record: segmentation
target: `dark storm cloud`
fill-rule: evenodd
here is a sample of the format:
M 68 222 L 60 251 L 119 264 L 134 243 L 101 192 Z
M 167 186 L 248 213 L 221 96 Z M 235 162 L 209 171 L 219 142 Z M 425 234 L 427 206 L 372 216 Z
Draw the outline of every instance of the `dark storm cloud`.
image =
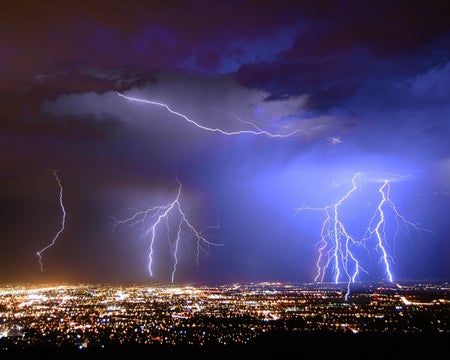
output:
M 69 68 L 98 67 L 111 70 L 122 69 L 145 71 L 150 70 L 166 70 L 176 68 L 190 56 L 196 57 L 199 64 L 204 63 L 208 71 L 215 67 L 206 58 L 223 54 L 211 55 L 213 50 L 218 51 L 239 53 L 246 49 L 240 48 L 228 48 L 228 43 L 238 38 L 245 43 L 268 36 L 282 24 L 281 29 L 294 25 L 295 16 L 287 8 L 270 3 L 266 4 L 250 1 L 219 3 L 204 1 L 168 3 L 164 1 L 149 3 L 145 1 L 114 2 L 96 1 L 85 5 L 75 1 L 56 2 L 48 1 L 37 3 L 26 1 L 17 1 L 14 5 L 6 3 L 2 5 L 2 70 L 4 81 L 1 87 L 20 91 L 35 76 Z M 204 49 L 205 53 L 196 53 L 197 49 Z M 263 57 L 265 49 L 261 46 L 260 51 Z M 270 18 L 266 16 L 267 9 L 271 14 Z
M 75 1 L 58 2 L 48 1 L 36 3 L 28 1 L 18 1 L 13 4 L 4 2 L 1 6 L 2 21 L 0 25 L 0 72 L 2 76 L 0 91 L 5 105 L 3 109 L 4 122 L 10 121 L 9 126 L 14 126 L 17 118 L 34 116 L 44 98 L 54 99 L 59 87 L 59 94 L 88 91 L 105 92 L 107 88 L 123 90 L 132 86 L 144 85 L 151 80 L 151 72 L 178 69 L 208 73 L 227 68 L 235 69 L 242 62 L 266 57 L 268 45 L 274 48 L 271 53 L 276 54 L 278 41 L 282 42 L 280 49 L 289 48 L 292 39 L 283 40 L 284 29 L 294 26 L 296 17 L 285 8 L 270 4 L 262 5 L 253 1 L 235 2 L 221 4 L 204 1 L 169 4 L 165 1 L 149 3 L 145 1 L 115 2 L 97 1 L 85 5 Z M 233 59 L 224 63 L 212 59 Z M 264 14 L 267 8 L 271 13 L 270 19 Z M 113 76 L 120 73 L 120 79 Z
M 373 3 L 344 1 L 336 4 L 324 16 L 305 20 L 305 25 L 291 48 L 279 54 L 276 61 L 245 64 L 238 70 L 238 77 L 243 84 L 265 89 L 274 93 L 311 94 L 310 109 L 315 110 L 325 110 L 348 105 L 352 95 L 365 88 L 368 81 L 401 81 L 413 75 L 424 72 L 431 67 L 445 65 L 449 60 L 448 46 L 450 42 L 449 24 L 449 5 L 444 2 L 427 3 L 423 2 L 384 1 Z

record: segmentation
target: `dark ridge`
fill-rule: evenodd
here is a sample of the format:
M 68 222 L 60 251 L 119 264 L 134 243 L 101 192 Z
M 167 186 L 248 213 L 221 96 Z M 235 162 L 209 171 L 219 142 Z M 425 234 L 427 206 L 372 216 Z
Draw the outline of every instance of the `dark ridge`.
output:
M 0 359 L 34 358 L 57 359 L 61 360 L 72 359 L 79 359 L 126 358 L 130 359 L 136 356 L 182 356 L 213 359 L 217 356 L 221 358 L 225 356 L 255 355 L 262 358 L 266 357 L 295 355 L 301 358 L 312 353 L 316 356 L 331 356 L 335 359 L 347 359 L 355 354 L 368 355 L 378 355 L 389 358 L 396 356 L 401 357 L 425 353 L 429 356 L 438 355 L 448 346 L 450 335 L 446 334 L 438 335 L 424 335 L 416 334 L 398 335 L 374 333 L 358 334 L 338 334 L 329 332 L 297 333 L 281 331 L 261 336 L 248 344 L 217 345 L 201 346 L 179 345 L 139 345 L 135 344 L 113 345 L 102 348 L 88 348 L 80 349 L 73 347 L 62 347 L 56 348 L 49 345 L 36 346 L 28 348 L 9 350 L 1 350 Z

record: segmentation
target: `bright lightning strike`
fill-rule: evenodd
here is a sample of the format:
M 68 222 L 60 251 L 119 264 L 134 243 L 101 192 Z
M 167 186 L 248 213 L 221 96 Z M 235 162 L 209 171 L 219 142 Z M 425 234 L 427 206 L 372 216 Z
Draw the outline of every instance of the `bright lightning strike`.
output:
M 235 115 L 234 116 L 241 122 L 252 126 L 256 130 L 248 130 L 226 131 L 222 129 L 218 128 L 213 128 L 202 125 L 183 114 L 172 109 L 166 104 L 158 102 L 134 97 L 130 97 L 123 94 L 119 92 L 115 92 L 120 96 L 128 100 L 146 104 L 153 105 L 161 107 L 165 109 L 172 114 L 177 116 L 183 119 L 187 122 L 203 130 L 210 132 L 216 132 L 225 135 L 229 136 L 246 134 L 259 135 L 263 135 L 272 138 L 285 138 L 290 137 L 299 133 L 306 134 L 305 130 L 299 129 L 290 132 L 285 134 L 278 134 L 274 133 L 264 130 L 260 129 L 257 125 L 250 121 L 241 119 Z
M 62 213 L 62 219 L 60 228 L 54 237 L 50 244 L 49 244 L 45 247 L 36 253 L 37 254 L 40 265 L 41 270 L 43 273 L 44 269 L 44 268 L 42 260 L 42 256 L 43 252 L 54 245 L 61 234 L 64 230 L 65 229 L 66 213 L 65 208 L 63 202 L 63 188 L 62 183 L 58 175 L 56 170 L 54 170 L 53 173 L 56 179 L 59 189 L 60 189 L 59 194 L 59 202 Z
M 417 224 L 406 219 L 399 211 L 390 194 L 392 180 L 382 180 L 381 185 L 376 188 L 378 194 L 374 213 L 369 217 L 367 226 L 364 233 L 359 239 L 349 231 L 350 226 L 345 219 L 342 207 L 353 198 L 358 199 L 358 194 L 362 189 L 363 180 L 361 173 L 356 173 L 350 181 L 351 185 L 347 191 L 335 202 L 323 207 L 302 206 L 296 209 L 296 213 L 306 210 L 320 211 L 326 215 L 321 227 L 320 238 L 318 245 L 318 257 L 316 263 L 317 272 L 314 281 L 323 282 L 327 274 L 331 273 L 335 283 L 347 282 L 347 291 L 345 295 L 346 301 L 349 295 L 351 283 L 355 282 L 361 272 L 368 273 L 362 266 L 361 249 L 368 253 L 370 240 L 375 242 L 375 249 L 379 255 L 379 262 L 389 282 L 393 282 L 394 278 L 391 267 L 393 262 L 393 257 L 389 252 L 389 239 L 387 227 L 387 221 L 393 219 L 396 223 L 396 228 L 392 235 L 392 240 L 396 239 L 401 227 L 403 227 L 409 239 L 412 231 L 430 231 Z M 338 189 L 342 184 L 334 185 Z
M 409 239 L 411 231 L 424 231 L 431 232 L 430 230 L 423 228 L 420 224 L 409 221 L 399 212 L 398 208 L 391 198 L 390 194 L 391 190 L 391 180 L 383 180 L 381 185 L 378 190 L 380 196 L 380 200 L 374 214 L 370 219 L 370 223 L 363 240 L 365 242 L 371 238 L 375 237 L 376 241 L 376 247 L 381 251 L 381 261 L 384 266 L 385 272 L 390 282 L 393 282 L 393 276 L 391 270 L 391 262 L 392 256 L 389 255 L 386 248 L 386 240 L 387 236 L 386 231 L 386 217 L 390 216 L 394 217 L 397 225 L 394 235 L 394 239 L 397 236 L 400 226 L 403 226 L 407 236 Z
M 196 260 L 198 265 L 201 251 L 206 251 L 206 247 L 210 245 L 220 246 L 221 245 L 208 241 L 202 231 L 199 231 L 191 224 L 182 208 L 181 201 L 182 189 L 182 185 L 178 178 L 176 178 L 178 185 L 178 190 L 175 198 L 170 203 L 160 206 L 153 206 L 146 209 L 138 211 L 132 216 L 123 220 L 115 220 L 114 228 L 123 225 L 134 226 L 139 224 L 142 228 L 142 237 L 150 239 L 148 262 L 148 270 L 151 276 L 153 276 L 153 265 L 155 253 L 155 244 L 159 234 L 163 229 L 165 225 L 173 259 L 173 265 L 171 275 L 171 281 L 173 284 L 179 259 L 179 249 L 180 243 L 184 238 L 188 237 L 194 238 L 196 245 Z M 175 223 L 175 235 L 172 241 L 170 237 L 172 223 Z

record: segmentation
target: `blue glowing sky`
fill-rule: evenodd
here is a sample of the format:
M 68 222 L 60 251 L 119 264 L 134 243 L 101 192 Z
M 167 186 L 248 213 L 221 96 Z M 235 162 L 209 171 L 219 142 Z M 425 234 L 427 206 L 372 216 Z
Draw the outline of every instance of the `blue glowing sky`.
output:
M 337 270 L 343 273 L 346 248 L 347 276 L 355 273 L 355 256 L 362 267 L 356 280 L 387 279 L 386 266 L 374 236 L 360 243 L 382 218 L 376 215 L 383 182 L 389 180 L 390 198 L 403 218 L 395 218 L 386 206 L 382 242 L 393 278 L 450 278 L 450 235 L 450 7 L 442 2 L 380 1 L 370 5 L 359 1 L 187 1 L 178 3 L 132 0 L 124 2 L 95 1 L 35 2 L 22 1 L 0 5 L 0 60 L 2 105 L 0 135 L 0 239 L 0 281 L 100 281 L 163 282 L 312 281 L 316 277 L 322 226 L 327 214 L 323 209 L 338 202 L 352 187 L 352 178 L 359 173 L 357 188 L 341 206 L 338 215 L 352 239 L 349 249 L 328 229 L 328 254 L 335 254 L 324 280 L 333 281 Z M 181 212 L 202 238 L 197 238 L 184 226 L 176 242 Z M 175 208 L 168 219 L 160 217 L 171 203 Z M 146 218 L 133 217 L 148 209 Z M 404 218 L 417 228 L 404 227 Z M 181 183 L 179 202 L 173 204 Z M 35 253 L 41 251 L 42 269 Z M 54 170 L 60 179 L 63 191 L 59 188 Z M 66 214 L 63 232 L 62 227 L 63 207 Z M 197 242 L 202 246 L 197 260 Z

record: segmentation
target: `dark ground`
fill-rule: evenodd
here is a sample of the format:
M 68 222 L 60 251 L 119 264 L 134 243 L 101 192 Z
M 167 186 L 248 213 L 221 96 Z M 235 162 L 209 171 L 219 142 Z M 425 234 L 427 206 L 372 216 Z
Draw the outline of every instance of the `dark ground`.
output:
M 416 357 L 425 354 L 427 358 L 441 356 L 442 353 L 447 353 L 450 345 L 450 334 L 444 335 L 406 335 L 356 334 L 304 334 L 280 333 L 276 335 L 264 336 L 247 345 L 220 345 L 200 347 L 179 345 L 180 346 L 154 345 L 149 346 L 131 345 L 110 346 L 103 348 L 88 348 L 80 350 L 73 348 L 66 349 L 47 347 L 37 347 L 26 349 L 8 349 L 0 352 L 0 359 L 15 359 L 20 358 L 31 359 L 104 359 L 119 358 L 132 359 L 144 356 L 147 359 L 188 356 L 186 357 L 197 359 L 206 359 L 229 358 L 233 356 L 248 356 L 262 358 L 290 357 L 298 359 L 316 357 L 321 358 L 330 356 L 334 359 L 349 359 L 362 356 L 371 358 L 379 356 L 385 359 L 395 358 Z

